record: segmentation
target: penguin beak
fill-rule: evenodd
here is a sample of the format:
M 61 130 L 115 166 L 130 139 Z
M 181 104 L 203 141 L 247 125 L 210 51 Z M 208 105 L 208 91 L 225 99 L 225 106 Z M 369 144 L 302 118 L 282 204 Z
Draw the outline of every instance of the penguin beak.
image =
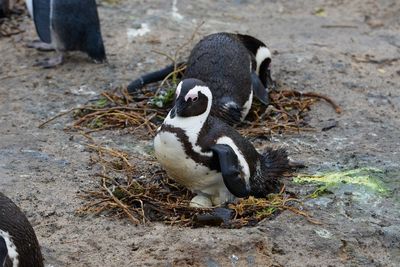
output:
M 178 97 L 176 101 L 175 106 L 176 113 L 179 117 L 187 107 L 188 103 L 185 101 L 183 97 Z
M 265 85 L 269 92 L 269 90 L 274 90 L 276 88 L 276 84 L 275 81 L 272 80 L 271 74 L 271 70 L 269 68 L 266 72 L 266 83 Z

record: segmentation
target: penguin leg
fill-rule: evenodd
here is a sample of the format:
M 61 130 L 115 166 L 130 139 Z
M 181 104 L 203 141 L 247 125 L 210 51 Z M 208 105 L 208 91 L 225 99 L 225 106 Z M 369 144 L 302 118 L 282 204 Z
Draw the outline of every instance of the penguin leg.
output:
M 240 173 L 239 162 L 237 156 L 232 148 L 228 145 L 220 144 L 216 144 L 211 147 L 211 149 L 218 157 L 222 175 L 223 179 L 225 185 L 231 193 L 237 197 L 246 197 L 250 195 L 250 191 L 247 187 L 246 182 L 241 178 Z
M 28 48 L 33 48 L 43 52 L 54 51 L 55 49 L 53 45 L 51 44 L 45 43 L 39 40 L 33 40 L 35 41 L 28 42 L 27 45 Z
M 171 64 L 160 70 L 148 73 L 133 81 L 128 85 L 128 90 L 129 94 L 132 94 L 143 88 L 146 85 L 155 82 L 161 81 L 164 79 L 173 72 L 175 68 L 175 64 Z M 177 69 L 181 68 L 185 63 L 186 62 L 181 62 L 176 65 Z M 179 72 L 178 75 L 179 77 Z
M 34 66 L 38 66 L 42 67 L 46 69 L 47 68 L 53 68 L 57 66 L 62 64 L 64 60 L 64 56 L 61 52 L 58 56 L 52 58 L 48 58 L 44 60 L 38 62 L 34 64 Z
M 265 87 L 261 81 L 258 75 L 254 72 L 253 71 L 251 75 L 252 83 L 252 89 L 254 93 L 254 94 L 259 100 L 259 101 L 265 105 L 269 105 L 270 104 L 269 97 L 268 87 Z

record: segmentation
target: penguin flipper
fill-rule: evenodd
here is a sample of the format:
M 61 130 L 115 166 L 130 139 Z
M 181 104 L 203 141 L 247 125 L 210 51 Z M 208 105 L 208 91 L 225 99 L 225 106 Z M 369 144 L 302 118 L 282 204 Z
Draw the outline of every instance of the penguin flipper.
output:
M 128 85 L 128 92 L 131 94 L 142 88 L 146 85 L 155 82 L 161 81 L 174 71 L 175 67 L 175 65 L 171 64 L 160 70 L 148 73 L 133 81 Z M 176 65 L 176 67 L 179 68 L 184 64 L 186 63 L 182 62 L 181 62 Z
M 252 89 L 254 94 L 259 100 L 259 101 L 265 105 L 269 105 L 270 104 L 269 97 L 268 88 L 265 87 L 262 83 L 258 75 L 254 72 L 253 71 L 251 75 L 252 83 Z
M 33 0 L 33 9 L 34 21 L 37 32 L 41 40 L 42 41 L 46 43 L 51 43 L 50 19 L 50 6 L 52 1 L 48 0 Z
M 240 171 L 239 162 L 237 156 L 234 151 L 229 145 L 221 144 L 216 144 L 211 147 L 211 149 L 218 157 L 222 175 L 223 179 L 225 185 L 231 193 L 237 197 L 246 197 L 250 195 L 250 193 L 248 189 L 245 181 L 240 176 Z
M 238 104 L 234 102 L 229 100 L 230 101 L 221 101 L 217 104 L 215 109 L 212 109 L 212 111 L 213 115 L 220 118 L 231 125 L 233 125 L 241 122 L 242 118 L 242 108 L 240 108 Z
M 3 237 L 1 235 L 0 238 L 0 266 L 3 266 L 3 263 L 4 265 L 8 254 L 8 251 L 6 243 Z

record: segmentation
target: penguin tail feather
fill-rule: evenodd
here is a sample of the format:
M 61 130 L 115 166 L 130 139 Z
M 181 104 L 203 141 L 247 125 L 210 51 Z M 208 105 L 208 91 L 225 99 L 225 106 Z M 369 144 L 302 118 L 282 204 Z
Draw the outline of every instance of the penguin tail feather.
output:
M 252 181 L 251 186 L 252 195 L 256 197 L 264 197 L 271 193 L 277 193 L 280 191 L 282 184 L 280 180 L 281 177 L 294 171 L 296 167 L 292 165 L 287 152 L 284 148 L 280 148 L 276 149 L 272 148 L 267 148 L 265 152 L 261 156 L 261 172 L 259 176 Z
M 293 171 L 293 167 L 291 166 L 287 151 L 283 148 L 273 149 L 275 148 L 267 148 L 265 152 L 261 155 L 262 161 L 262 165 L 265 169 L 265 173 L 270 177 L 280 177 L 284 174 Z

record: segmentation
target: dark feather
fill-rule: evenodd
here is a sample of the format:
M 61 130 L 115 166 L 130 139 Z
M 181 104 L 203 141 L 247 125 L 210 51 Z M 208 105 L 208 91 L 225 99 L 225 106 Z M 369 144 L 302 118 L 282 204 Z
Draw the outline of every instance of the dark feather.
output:
M 39 244 L 33 229 L 26 217 L 21 211 L 11 200 L 1 193 L 0 194 L 0 229 L 8 233 L 13 238 L 13 242 L 17 249 L 19 262 L 19 267 L 43 267 L 43 260 Z
M 34 21 L 37 32 L 41 41 L 46 43 L 50 43 L 52 42 L 51 38 L 50 23 L 50 5 L 51 1 L 49 0 L 33 0 L 33 7 Z
M 54 1 L 53 8 L 52 26 L 57 35 L 62 47 L 58 47 L 59 50 L 70 51 L 79 50 L 87 53 L 93 59 L 100 62 L 104 61 L 106 58 L 104 46 L 102 38 L 99 19 L 96 2 L 95 0 L 64 0 L 60 1 Z
M 257 174 L 252 177 L 251 182 L 251 190 L 252 194 L 256 197 L 266 197 L 270 193 L 278 193 L 280 189 L 281 185 L 279 179 L 283 174 L 292 172 L 293 168 L 290 164 L 289 158 L 286 150 L 281 148 L 279 149 L 267 148 L 265 152 L 260 156 L 260 166 L 257 171 Z
M 8 251 L 4 238 L 0 236 L 0 266 L 3 266 L 6 260 L 8 253 Z

